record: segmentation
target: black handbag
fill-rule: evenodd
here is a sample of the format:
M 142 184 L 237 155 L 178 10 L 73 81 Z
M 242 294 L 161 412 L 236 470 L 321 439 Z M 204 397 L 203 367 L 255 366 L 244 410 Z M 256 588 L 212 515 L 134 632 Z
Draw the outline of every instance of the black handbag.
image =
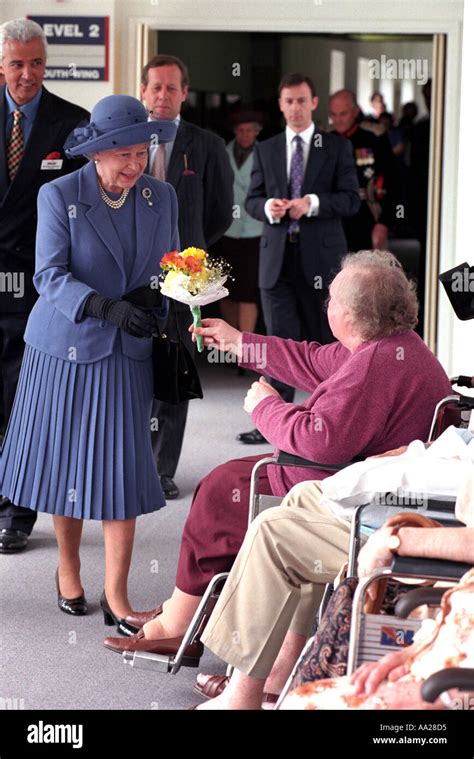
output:
M 176 309 L 174 301 L 170 299 L 170 309 L 174 314 L 177 339 L 171 339 L 165 334 L 161 334 L 153 338 L 152 349 L 153 381 L 153 394 L 155 399 L 172 404 L 176 404 L 197 398 L 204 398 L 198 373 L 192 357 L 185 345 L 180 338 Z M 123 299 L 145 308 L 158 305 L 156 292 L 150 291 L 150 288 L 144 287 L 127 294 Z
M 154 397 L 158 400 L 172 404 L 176 404 L 196 398 L 204 398 L 198 373 L 192 357 L 184 344 L 181 340 L 173 341 L 163 334 L 153 338 L 153 351 L 152 355 L 154 384 Z

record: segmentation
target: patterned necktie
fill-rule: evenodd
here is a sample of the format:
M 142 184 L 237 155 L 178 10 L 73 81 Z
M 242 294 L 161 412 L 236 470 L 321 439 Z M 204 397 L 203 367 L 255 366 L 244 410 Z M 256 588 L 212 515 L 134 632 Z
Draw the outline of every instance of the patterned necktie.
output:
M 291 160 L 289 186 L 290 198 L 300 198 L 303 179 L 304 167 L 303 154 L 302 139 L 299 134 L 294 136 L 293 140 L 295 147 Z M 288 230 L 290 234 L 299 233 L 299 224 L 297 220 L 291 220 Z
M 7 164 L 10 180 L 13 181 L 23 156 L 24 149 L 23 134 L 21 124 L 21 120 L 24 114 L 17 108 L 13 113 L 13 124 L 7 148 Z
M 164 182 L 166 178 L 166 149 L 164 143 L 160 143 L 155 153 L 155 158 L 153 166 L 152 175 L 156 178 Z

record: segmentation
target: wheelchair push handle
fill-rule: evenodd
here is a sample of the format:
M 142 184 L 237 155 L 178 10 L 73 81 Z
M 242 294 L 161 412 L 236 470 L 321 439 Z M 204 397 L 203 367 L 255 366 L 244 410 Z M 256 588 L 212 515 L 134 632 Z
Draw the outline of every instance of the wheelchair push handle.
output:
M 451 385 L 461 387 L 471 388 L 470 389 L 474 388 L 474 378 L 470 376 L 464 375 L 459 375 L 450 379 Z
M 461 691 L 468 692 L 474 690 L 474 669 L 468 668 L 458 668 L 454 667 L 438 671 L 430 676 L 423 684 L 421 688 L 421 694 L 423 699 L 431 704 L 444 692 L 452 688 L 456 688 Z

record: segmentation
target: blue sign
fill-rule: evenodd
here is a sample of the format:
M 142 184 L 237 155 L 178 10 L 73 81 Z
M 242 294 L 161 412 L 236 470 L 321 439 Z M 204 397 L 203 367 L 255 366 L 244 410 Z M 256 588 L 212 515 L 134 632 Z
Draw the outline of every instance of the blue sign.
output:
M 48 42 L 48 58 L 45 76 L 45 80 L 91 81 L 109 81 L 109 17 L 45 16 L 28 16 L 42 27 Z
M 389 626 L 383 626 L 381 629 L 380 643 L 384 646 L 407 647 L 413 643 L 415 629 L 400 629 Z

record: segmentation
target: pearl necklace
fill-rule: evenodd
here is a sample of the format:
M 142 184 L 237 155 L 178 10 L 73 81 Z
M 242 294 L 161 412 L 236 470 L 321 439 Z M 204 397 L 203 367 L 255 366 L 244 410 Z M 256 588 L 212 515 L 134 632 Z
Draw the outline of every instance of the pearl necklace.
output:
M 129 192 L 129 188 L 125 188 L 122 192 L 120 196 L 117 200 L 112 200 L 107 194 L 103 188 L 99 180 L 99 188 L 100 194 L 102 198 L 106 205 L 113 209 L 117 209 L 121 208 L 124 204 L 128 196 Z

